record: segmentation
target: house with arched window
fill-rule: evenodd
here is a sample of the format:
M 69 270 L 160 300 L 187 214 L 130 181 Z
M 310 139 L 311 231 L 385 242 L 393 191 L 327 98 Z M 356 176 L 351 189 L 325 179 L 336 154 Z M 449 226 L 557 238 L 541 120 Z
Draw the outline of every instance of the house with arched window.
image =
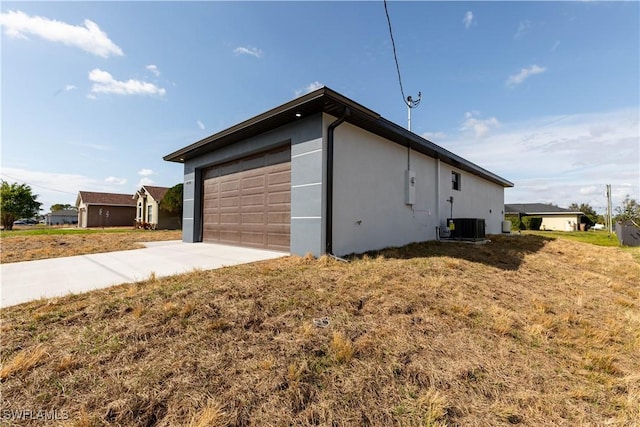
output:
M 181 229 L 180 218 L 178 215 L 173 214 L 162 208 L 162 201 L 169 188 L 165 187 L 151 186 L 145 185 L 140 188 L 133 197 L 136 202 L 136 223 L 140 226 L 147 228 L 158 229 Z

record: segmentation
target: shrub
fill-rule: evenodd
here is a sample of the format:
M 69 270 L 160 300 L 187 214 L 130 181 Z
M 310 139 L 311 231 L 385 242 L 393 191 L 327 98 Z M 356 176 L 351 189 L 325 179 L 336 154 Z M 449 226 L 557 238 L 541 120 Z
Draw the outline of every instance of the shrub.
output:
M 540 230 L 540 227 L 542 223 L 542 218 L 536 217 L 523 217 L 522 220 L 522 226 L 525 227 L 521 229 L 532 230 Z

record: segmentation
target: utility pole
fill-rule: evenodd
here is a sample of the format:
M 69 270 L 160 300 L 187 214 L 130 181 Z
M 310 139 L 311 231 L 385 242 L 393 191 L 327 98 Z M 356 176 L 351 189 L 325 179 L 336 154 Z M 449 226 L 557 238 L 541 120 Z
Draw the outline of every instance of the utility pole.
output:
M 612 210 L 611 189 L 611 185 L 607 183 L 606 187 L 607 203 L 607 227 L 609 235 L 609 237 L 612 233 Z

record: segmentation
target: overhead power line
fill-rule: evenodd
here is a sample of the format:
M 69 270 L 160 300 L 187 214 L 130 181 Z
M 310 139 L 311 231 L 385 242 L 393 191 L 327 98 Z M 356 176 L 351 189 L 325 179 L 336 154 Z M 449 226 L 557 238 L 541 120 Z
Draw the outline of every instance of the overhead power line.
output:
M 6 177 L 23 183 L 24 184 L 34 187 L 36 187 L 48 190 L 72 195 L 76 195 L 76 193 L 72 193 L 67 191 L 60 190 L 42 186 L 37 184 L 33 184 L 21 179 L 14 177 L 11 176 L 3 172 L 0 174 Z
M 383 0 L 384 4 L 385 12 L 388 24 L 389 31 L 392 44 L 394 58 L 397 71 L 398 79 L 402 97 L 404 102 L 408 108 L 414 108 L 418 106 L 421 100 L 421 92 L 418 93 L 418 99 L 414 100 L 411 96 L 406 97 L 404 91 L 403 87 L 401 74 L 399 66 L 394 38 L 389 14 L 386 0 Z

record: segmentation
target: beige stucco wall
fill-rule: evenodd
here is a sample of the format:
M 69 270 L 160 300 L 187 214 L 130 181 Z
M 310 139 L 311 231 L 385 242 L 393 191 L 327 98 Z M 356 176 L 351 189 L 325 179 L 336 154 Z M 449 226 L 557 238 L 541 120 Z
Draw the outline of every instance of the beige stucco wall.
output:
M 146 193 L 146 198 L 139 195 L 136 204 L 136 220 L 142 222 L 153 224 L 158 224 L 158 204 L 152 196 L 148 193 Z M 142 215 L 140 215 L 139 207 L 142 206 Z M 151 221 L 149 218 L 149 213 L 151 213 Z
M 181 224 L 179 216 L 172 216 L 166 211 L 160 208 L 159 204 L 157 202 L 151 195 L 147 193 L 146 201 L 142 196 L 138 196 L 136 203 L 136 221 L 154 224 L 156 229 L 181 229 Z M 142 215 L 139 215 L 139 206 L 142 205 Z M 151 210 L 151 220 L 149 220 L 149 213 Z
M 575 214 L 567 214 L 569 215 L 564 215 L 542 216 L 542 222 L 540 228 L 542 230 L 569 231 L 576 231 L 579 227 L 580 216 Z

